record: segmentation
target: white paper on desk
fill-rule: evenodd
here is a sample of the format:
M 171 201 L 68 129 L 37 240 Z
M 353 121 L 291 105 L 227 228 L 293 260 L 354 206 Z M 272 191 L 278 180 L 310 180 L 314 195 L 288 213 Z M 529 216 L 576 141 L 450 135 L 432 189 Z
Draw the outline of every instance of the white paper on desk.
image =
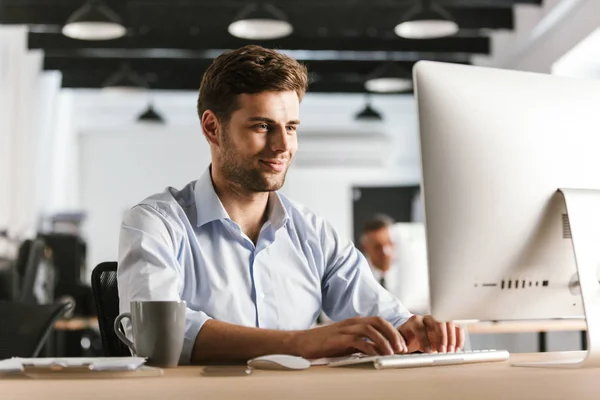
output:
M 22 371 L 24 367 L 30 366 L 43 368 L 60 367 L 66 368 L 73 367 L 87 367 L 91 370 L 96 371 L 111 371 L 134 370 L 139 368 L 145 363 L 146 359 L 141 357 L 109 357 L 87 358 L 70 357 L 58 358 L 51 358 L 15 358 L 7 360 L 7 368 L 12 366 L 13 369 L 19 367 L 18 371 Z
M 15 358 L 10 358 L 12 359 L 8 359 L 2 360 L 0 362 L 0 374 L 22 372 L 23 370 L 23 366 L 21 362 L 17 359 Z
M 135 370 L 139 368 L 145 364 L 146 359 L 141 357 L 126 357 L 124 358 L 115 358 L 111 359 L 107 358 L 101 359 L 96 359 L 90 367 L 91 370 L 98 371 L 104 371 Z

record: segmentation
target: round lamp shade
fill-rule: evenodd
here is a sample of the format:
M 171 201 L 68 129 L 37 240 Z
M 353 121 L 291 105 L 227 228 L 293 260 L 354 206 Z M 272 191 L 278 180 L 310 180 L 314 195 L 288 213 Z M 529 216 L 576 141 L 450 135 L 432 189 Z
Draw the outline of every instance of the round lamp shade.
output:
M 431 39 L 452 36 L 458 32 L 459 27 L 447 10 L 435 4 L 430 0 L 423 0 L 417 6 L 408 11 L 404 17 L 402 22 L 397 25 L 394 30 L 398 36 L 409 39 Z
M 412 88 L 412 81 L 408 79 L 396 78 L 373 78 L 365 82 L 365 87 L 368 91 L 382 93 L 397 92 L 401 92 L 409 90 Z
M 126 29 L 121 22 L 117 14 L 107 7 L 98 1 L 93 0 L 83 5 L 70 16 L 62 31 L 65 36 L 75 39 L 84 40 L 107 40 L 119 38 L 126 34 Z
M 369 92 L 386 93 L 402 92 L 412 89 L 412 80 L 408 71 L 406 71 L 394 62 L 387 62 L 378 68 L 369 76 L 365 82 L 365 87 Z
M 409 39 L 430 39 L 451 36 L 458 32 L 458 26 L 454 21 L 440 20 L 427 20 L 409 21 L 398 24 L 394 30 L 398 36 Z
M 290 35 L 293 31 L 293 26 L 288 21 L 284 13 L 272 5 L 268 4 L 262 5 L 251 4 L 244 8 L 240 13 L 228 27 L 228 32 L 232 35 L 239 38 L 251 40 L 268 40 L 281 38 Z

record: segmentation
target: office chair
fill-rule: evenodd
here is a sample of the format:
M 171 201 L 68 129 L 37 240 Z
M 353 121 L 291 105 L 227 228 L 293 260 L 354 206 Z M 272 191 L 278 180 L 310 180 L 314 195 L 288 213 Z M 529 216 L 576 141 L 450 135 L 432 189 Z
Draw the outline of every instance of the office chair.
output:
M 24 303 L 35 304 L 51 304 L 54 300 L 54 290 L 56 274 L 55 270 L 50 258 L 46 253 L 46 243 L 40 239 L 24 241 L 19 252 L 17 263 L 17 270 L 21 278 L 21 283 L 17 297 L 17 301 Z
M 93 294 L 97 312 L 99 325 L 105 356 L 110 357 L 124 357 L 131 356 L 131 352 L 118 338 L 114 332 L 113 324 L 115 319 L 119 314 L 119 302 L 117 280 L 117 262 L 105 262 L 100 264 L 93 270 L 91 281 Z
M 16 269 L 16 265 L 14 260 L 9 259 L 0 257 L 0 301 L 14 301 L 17 299 L 19 283 L 18 274 Z
M 73 314 L 79 316 L 95 316 L 96 314 L 92 290 L 90 286 L 81 279 L 85 274 L 85 261 L 87 252 L 85 240 L 78 235 L 74 234 L 52 232 L 50 233 L 39 233 L 37 238 L 43 240 L 52 253 L 52 260 L 57 272 L 57 278 L 55 288 L 55 293 L 56 297 L 61 297 L 66 296 L 74 298 L 76 306 Z
M 15 302 L 0 302 L 0 320 L 2 324 L 0 331 L 0 359 L 15 357 L 37 357 L 53 328 L 56 321 L 62 317 L 75 306 L 72 302 L 63 302 L 43 305 L 33 304 L 26 304 Z

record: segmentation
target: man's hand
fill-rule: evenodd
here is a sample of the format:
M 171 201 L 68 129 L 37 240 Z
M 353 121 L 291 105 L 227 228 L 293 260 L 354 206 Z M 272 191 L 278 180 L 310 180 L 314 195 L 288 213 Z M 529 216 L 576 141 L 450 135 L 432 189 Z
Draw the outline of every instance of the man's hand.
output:
M 303 331 L 295 331 L 291 343 L 294 353 L 308 359 L 348 355 L 356 352 L 360 352 L 370 355 L 390 355 L 398 353 L 404 353 L 409 350 L 404 339 L 398 330 L 387 321 L 379 317 L 356 317 L 325 326 Z
M 432 345 L 434 351 L 443 352 L 446 345 L 446 351 L 455 351 L 463 347 L 464 335 L 462 329 L 457 328 L 451 323 L 438 323 L 430 316 L 414 316 L 397 329 L 381 317 L 357 317 L 313 329 L 298 331 L 272 330 L 235 325 L 212 319 L 205 322 L 196 339 L 191 362 L 196 364 L 217 361 L 222 362 L 229 361 L 244 362 L 251 358 L 269 354 L 290 354 L 302 356 L 308 359 L 349 355 L 356 352 L 360 352 L 370 355 L 388 355 L 418 351 L 429 352 Z
M 413 352 L 420 351 L 426 353 L 437 352 L 442 353 L 460 351 L 464 345 L 464 329 L 457 327 L 451 322 L 439 322 L 435 320 L 429 315 L 424 317 L 415 315 L 402 325 L 399 330 L 408 345 L 408 351 Z

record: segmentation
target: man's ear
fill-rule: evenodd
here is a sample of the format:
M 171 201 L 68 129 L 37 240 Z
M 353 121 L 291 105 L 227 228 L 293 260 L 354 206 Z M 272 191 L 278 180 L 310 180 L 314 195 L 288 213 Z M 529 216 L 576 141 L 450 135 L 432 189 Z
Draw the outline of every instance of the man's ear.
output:
M 214 145 L 218 147 L 220 144 L 220 139 L 221 125 L 219 120 L 215 113 L 211 110 L 206 110 L 203 114 L 201 120 L 202 129 L 205 136 L 209 143 Z

